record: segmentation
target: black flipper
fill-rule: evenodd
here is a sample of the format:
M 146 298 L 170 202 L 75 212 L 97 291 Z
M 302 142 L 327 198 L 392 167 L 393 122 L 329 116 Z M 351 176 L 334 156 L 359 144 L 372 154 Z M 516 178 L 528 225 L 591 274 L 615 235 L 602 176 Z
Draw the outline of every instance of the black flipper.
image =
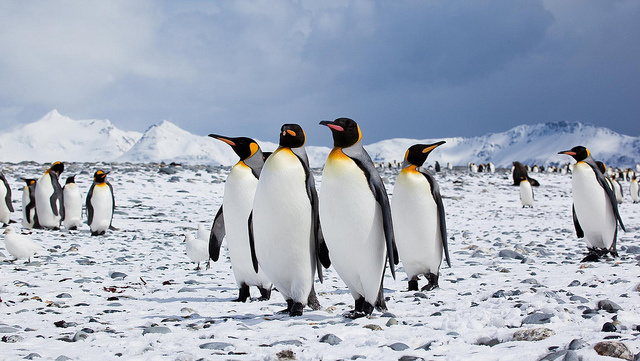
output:
M 450 257 L 449 255 L 447 239 L 446 220 L 444 207 L 441 195 L 439 190 L 439 186 L 434 178 L 427 171 L 422 168 L 417 168 L 425 177 L 428 181 L 430 185 L 431 190 L 431 194 L 435 202 L 436 202 L 439 222 L 441 234 L 441 240 L 443 247 L 446 261 L 448 266 L 451 267 Z
M 106 181 L 105 182 L 109 187 L 112 197 L 112 214 L 111 216 L 109 228 L 112 229 L 112 226 L 113 216 L 115 212 L 115 197 L 114 193 L 113 188 L 110 182 Z
M 226 234 L 224 222 L 223 210 L 223 206 L 221 205 L 214 219 L 211 230 L 210 234 L 209 245 L 209 255 L 211 259 L 215 262 L 217 262 L 219 258 L 221 245 Z
M 254 270 L 257 274 L 259 269 L 258 264 L 258 260 L 256 255 L 254 237 L 253 228 L 253 224 L 252 220 L 253 216 L 253 210 L 250 214 L 248 221 L 248 225 L 249 239 L 251 254 L 252 262 L 254 269 Z
M 12 205 L 12 196 L 11 189 L 3 173 L 1 171 L 0 174 L 0 179 L 3 183 L 6 189 L 5 202 L 10 212 L 14 212 L 14 209 Z
M 578 238 L 582 238 L 584 237 L 584 233 L 579 223 L 575 210 L 575 206 L 573 205 L 572 204 L 573 221 L 576 232 Z
M 95 181 L 91 186 L 88 192 L 86 199 L 87 220 L 87 224 L 90 226 L 92 224 L 93 216 L 94 211 L 92 206 L 91 201 L 93 195 L 93 191 L 95 186 Z

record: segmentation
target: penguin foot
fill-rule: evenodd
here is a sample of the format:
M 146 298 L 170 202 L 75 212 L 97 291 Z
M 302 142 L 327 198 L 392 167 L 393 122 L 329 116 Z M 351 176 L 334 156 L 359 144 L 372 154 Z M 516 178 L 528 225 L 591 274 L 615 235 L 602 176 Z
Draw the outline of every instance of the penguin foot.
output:
M 311 291 L 308 297 L 307 303 L 312 310 L 319 310 L 323 307 L 320 304 L 318 299 L 317 298 L 314 288 L 312 287 Z
M 430 283 L 421 288 L 421 291 L 430 291 L 435 289 L 439 287 L 437 283 L 436 284 Z
M 365 312 L 353 310 L 345 313 L 343 315 L 344 318 L 352 319 L 356 319 L 361 318 L 366 316 Z
M 101 236 L 105 234 L 107 232 L 105 231 L 95 231 L 90 234 L 93 236 Z
M 266 301 L 270 299 L 271 293 L 271 289 L 269 288 L 270 289 L 259 287 L 258 288 L 260 292 L 261 296 L 261 297 L 258 298 L 258 301 Z
M 597 254 L 593 253 L 589 253 L 588 255 L 581 260 L 581 262 L 596 262 L 599 260 L 599 256 Z
M 209 270 L 210 268 L 210 259 L 208 259 L 206 265 L 206 270 Z
M 294 302 L 289 312 L 289 314 L 291 317 L 302 316 L 303 312 L 304 306 L 303 304 L 299 302 Z
M 285 314 L 290 313 L 290 312 L 292 308 L 294 303 L 292 299 L 288 299 L 287 301 L 286 299 L 287 304 L 287 308 L 283 310 L 276 312 L 279 314 Z
M 77 230 L 77 226 L 73 226 L 69 228 L 67 229 L 69 230 Z
M 434 289 L 439 287 L 438 282 L 439 276 L 436 274 L 430 273 L 425 275 L 427 280 L 428 280 L 428 284 L 422 287 L 421 291 L 430 291 Z
M 418 281 L 416 280 L 412 280 L 408 281 L 408 291 L 418 291 Z
M 233 300 L 235 302 L 246 302 L 250 295 L 249 288 L 249 286 L 244 284 L 240 286 L 239 291 L 239 295 L 237 299 Z
M 364 314 L 367 316 L 371 315 L 374 309 L 374 306 L 371 304 L 367 302 L 364 302 L 363 309 Z
M 197 266 L 194 270 L 201 270 L 200 264 L 198 261 Z
M 354 312 L 363 312 L 364 308 L 365 299 L 362 296 L 355 300 L 355 307 Z

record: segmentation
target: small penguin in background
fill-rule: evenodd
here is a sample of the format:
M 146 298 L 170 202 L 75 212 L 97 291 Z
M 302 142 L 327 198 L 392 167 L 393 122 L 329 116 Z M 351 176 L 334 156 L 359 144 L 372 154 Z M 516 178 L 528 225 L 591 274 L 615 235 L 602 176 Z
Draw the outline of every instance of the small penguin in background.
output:
M 7 226 L 4 232 L 5 247 L 10 254 L 16 258 L 16 260 L 27 258 L 30 264 L 31 258 L 34 254 L 43 250 L 43 248 L 35 243 L 28 237 L 24 235 L 17 233 L 11 226 Z
M 26 184 L 23 189 L 22 204 L 23 204 L 22 211 L 22 223 L 23 227 L 30 229 L 34 228 L 37 229 L 41 228 L 38 219 L 36 209 L 36 201 L 35 192 L 37 179 L 33 179 L 23 178 Z
M 447 242 L 447 238 L 445 212 L 438 184 L 433 176 L 422 167 L 431 151 L 446 142 L 443 141 L 431 144 L 417 144 L 410 147 L 405 155 L 403 168 L 398 176 L 394 187 L 391 206 L 396 243 L 400 260 L 409 279 L 409 291 L 418 291 L 418 276 L 424 274 L 429 283 L 421 289 L 428 291 L 438 287 L 439 271 L 444 253 L 447 264 L 451 266 Z
M 39 222 L 43 228 L 52 229 L 59 229 L 61 223 L 61 219 L 64 218 L 63 193 L 58 180 L 61 174 L 64 170 L 64 164 L 61 162 L 55 162 L 50 168 L 46 170 L 43 176 L 37 181 L 35 193 L 36 199 L 36 210 Z
M 210 257 L 214 262 L 218 261 L 223 240 L 225 237 L 234 276 L 239 290 L 239 297 L 233 301 L 244 302 L 250 297 L 250 286 L 256 286 L 262 296 L 258 299 L 262 301 L 270 299 L 272 284 L 260 267 L 257 273 L 254 269 L 249 240 L 248 221 L 251 213 L 255 192 L 264 162 L 267 157 L 261 150 L 256 141 L 250 138 L 242 137 L 229 137 L 213 134 L 208 135 L 229 145 L 240 158 L 232 168 L 227 177 L 224 189 L 223 202 L 214 220 L 210 235 L 209 248 Z
M 633 203 L 637 203 L 640 202 L 640 191 L 639 186 L 636 175 L 634 175 L 631 180 L 629 189 L 630 193 Z
M 611 180 L 612 185 L 617 202 L 619 204 L 623 203 L 624 198 L 622 185 L 621 185 L 619 181 L 616 177 L 612 177 Z
M 12 200 L 11 189 L 3 173 L 0 171 L 0 223 L 3 223 L 6 227 L 10 222 L 10 218 L 11 214 L 14 210 L 12 204 Z
M 323 239 L 318 210 L 318 198 L 305 147 L 306 136 L 299 124 L 285 124 L 281 127 L 279 146 L 267 159 L 262 169 L 253 201 L 253 211 L 249 221 L 249 237 L 254 268 L 256 272 L 261 268 L 288 303 L 286 311 L 291 316 L 302 316 L 305 305 L 317 311 L 321 307 L 314 290 L 314 282 L 316 271 L 322 283 L 322 266 L 330 267 L 329 254 Z
M 90 227 L 92 236 L 104 235 L 107 229 L 113 228 L 111 227 L 115 205 L 115 200 L 112 185 L 105 179 L 108 173 L 101 170 L 97 170 L 94 175 L 94 181 L 91 186 L 87 195 L 86 201 L 87 217 L 87 222 Z
M 323 121 L 319 124 L 326 126 L 331 130 L 334 146 L 327 159 L 323 172 L 320 195 L 320 219 L 332 262 L 336 271 L 348 287 L 355 301 L 355 309 L 343 315 L 351 319 L 371 315 L 375 307 L 378 311 L 387 310 L 383 293 L 383 278 L 387 260 L 394 278 L 398 256 L 395 243 L 390 204 L 385 186 L 370 157 L 362 145 L 362 136 L 360 128 L 354 120 L 347 118 L 339 118 L 333 121 Z
M 206 261 L 207 261 L 206 268 L 208 270 L 210 266 L 209 261 L 209 234 L 203 224 L 199 224 L 197 235 L 199 236 L 194 238 L 191 233 L 186 233 L 184 243 L 185 241 L 186 253 L 187 255 L 192 261 L 197 263 L 195 270 L 201 270 L 200 263 Z
M 576 162 L 573 168 L 572 184 L 573 202 L 573 220 L 578 238 L 584 238 L 587 244 L 589 253 L 581 262 L 597 261 L 600 257 L 610 253 L 615 257 L 617 253 L 616 247 L 618 223 L 623 230 L 625 229 L 618 211 L 618 205 L 614 194 L 605 177 L 592 157 L 588 149 L 583 146 L 576 146 L 570 150 L 558 152 L 575 158 Z
M 523 207 L 529 207 L 533 208 L 534 200 L 534 196 L 532 187 L 529 181 L 526 177 L 521 177 L 519 186 L 520 190 L 520 197 Z
M 618 204 L 621 204 L 623 200 L 622 188 L 620 184 L 616 179 L 608 175 L 610 174 L 615 175 L 615 173 L 609 171 L 604 162 L 600 161 L 595 161 L 596 165 L 605 178 L 605 179 L 609 186 L 613 191 L 616 200 Z
M 82 197 L 79 188 L 75 182 L 75 175 L 67 178 L 63 191 L 64 216 L 63 223 L 66 229 L 71 230 L 76 230 L 81 223 L 82 209 Z
M 513 164 L 513 170 L 512 177 L 513 175 L 514 186 L 518 186 L 523 178 L 528 180 L 531 186 L 538 186 L 540 185 L 538 181 L 528 176 L 527 167 L 521 163 L 516 161 Z

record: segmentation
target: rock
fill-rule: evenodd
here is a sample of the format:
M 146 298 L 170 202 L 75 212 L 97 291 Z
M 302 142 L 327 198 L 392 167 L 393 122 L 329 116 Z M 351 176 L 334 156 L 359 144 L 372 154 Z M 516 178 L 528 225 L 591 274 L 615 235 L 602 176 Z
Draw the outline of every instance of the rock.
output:
M 42 356 L 40 354 L 36 353 L 31 353 L 26 356 L 23 358 L 29 360 L 33 360 L 38 358 L 42 358 Z
M 542 361 L 580 361 L 581 359 L 575 351 L 569 350 L 562 350 L 564 351 L 559 351 L 551 353 L 539 360 Z
M 0 327 L 0 333 L 14 333 L 18 331 L 18 330 L 12 327 L 5 326 L 1 326 L 3 327 Z
M 59 321 L 54 322 L 54 325 L 59 328 L 64 328 L 73 327 L 77 325 L 77 323 L 73 322 L 67 322 L 63 320 Z
M 369 324 L 362 327 L 365 328 L 369 329 L 373 331 L 379 331 L 384 330 L 379 325 L 373 324 Z
M 543 324 L 548 323 L 550 322 L 550 318 L 554 316 L 553 314 L 538 312 L 534 312 L 523 319 L 522 324 Z
M 293 351 L 289 350 L 284 350 L 277 353 L 276 354 L 278 360 L 295 360 L 295 354 Z
M 580 286 L 581 282 L 577 280 L 573 280 L 568 286 L 569 287 L 575 287 Z
M 505 291 L 503 290 L 497 290 L 492 296 L 492 298 L 506 298 Z
M 56 298 L 72 298 L 72 296 L 70 294 L 66 293 L 61 293 L 57 295 Z
M 481 337 L 477 339 L 476 344 L 479 345 L 488 346 L 492 347 L 496 345 L 500 344 L 500 340 L 493 338 L 488 337 L 484 336 L 486 337 Z
M 429 351 L 433 342 L 434 341 L 430 341 L 416 348 L 415 350 L 419 350 L 421 349 L 427 351 Z
M 178 289 L 178 293 L 193 292 L 197 292 L 197 290 L 192 288 L 186 287 L 184 287 L 179 290 Z
M 588 346 L 588 343 L 581 339 L 573 339 L 568 346 L 568 349 L 571 350 L 578 350 Z
M 398 322 L 395 318 L 391 318 L 387 321 L 386 326 L 388 327 L 393 326 L 398 324 Z
M 594 349 L 599 355 L 612 357 L 619 358 L 627 360 L 633 360 L 633 355 L 628 347 L 624 343 L 617 341 L 605 341 L 597 343 L 594 347 Z
M 597 309 L 600 310 L 604 310 L 610 313 L 615 313 L 623 309 L 617 304 L 609 300 L 599 300 L 597 304 Z
M 520 330 L 515 332 L 513 335 L 514 340 L 519 341 L 538 341 L 543 340 L 552 336 L 556 333 L 552 330 L 547 328 L 536 328 L 534 329 Z
M 395 351 L 403 351 L 410 348 L 409 347 L 409 346 L 405 344 L 400 342 L 397 342 L 390 345 L 386 345 L 386 347 L 388 347 Z
M 233 344 L 224 342 L 207 342 L 209 343 L 202 344 L 198 347 L 201 349 L 218 350 L 222 351 L 229 347 L 233 346 Z
M 392 313 L 388 312 L 385 312 L 379 317 L 384 318 L 396 318 L 396 315 Z
M 152 326 L 144 329 L 142 335 L 151 334 L 167 334 L 172 332 L 170 328 L 162 326 Z
M 603 326 L 601 331 L 604 332 L 616 332 L 617 330 L 616 326 L 611 322 L 606 322 Z
M 89 334 L 86 333 L 82 331 L 77 331 L 72 338 L 72 341 L 75 342 L 79 341 L 84 340 L 89 337 Z
M 498 257 L 505 258 L 510 258 L 515 259 L 524 260 L 526 257 L 519 253 L 512 250 L 504 249 L 499 252 Z
M 327 343 L 333 346 L 338 344 L 342 342 L 342 341 L 340 338 L 333 334 L 326 334 L 320 338 L 319 342 L 326 343 Z
M 630 254 L 640 254 L 640 246 L 627 246 L 626 248 L 626 252 Z
M 24 340 L 25 339 L 21 336 L 17 335 L 4 335 L 3 337 L 2 335 L 1 341 L 7 343 L 16 343 Z
M 587 303 L 589 302 L 586 298 L 579 296 L 578 296 L 575 295 L 570 297 L 570 301 L 583 303 Z
M 127 277 L 128 275 L 122 272 L 119 272 L 115 271 L 117 272 L 112 272 L 108 275 L 113 279 L 123 279 Z
M 58 356 L 55 360 L 56 361 L 65 361 L 72 360 L 72 359 L 64 355 L 62 355 Z
M 399 361 L 424 361 L 425 359 L 421 357 L 416 356 L 412 356 L 406 355 L 399 358 Z
M 278 341 L 271 344 L 269 345 L 272 347 L 278 345 L 289 345 L 301 347 L 303 346 L 303 344 L 300 340 L 296 340 L 294 339 L 292 340 L 288 340 Z
M 426 294 L 422 292 L 416 292 L 412 295 L 417 298 L 421 298 L 425 299 L 428 298 Z

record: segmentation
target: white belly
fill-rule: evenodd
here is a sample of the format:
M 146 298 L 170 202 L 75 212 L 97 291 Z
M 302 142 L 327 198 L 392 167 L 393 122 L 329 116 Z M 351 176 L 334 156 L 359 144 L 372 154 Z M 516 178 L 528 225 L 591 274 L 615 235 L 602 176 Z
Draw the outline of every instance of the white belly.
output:
M 363 296 L 368 303 L 374 305 L 380 287 L 385 263 L 386 249 L 380 205 L 376 201 L 370 189 L 365 175 L 353 161 L 345 157 L 334 157 L 330 156 L 324 168 L 319 199 L 320 218 L 324 237 L 328 248 L 333 266 L 350 290 L 354 297 Z
M 63 197 L 65 213 L 64 226 L 68 229 L 80 226 L 81 222 L 82 208 L 82 200 L 80 192 L 78 186 L 74 183 L 70 183 L 64 186 L 63 193 Z
M 616 199 L 617 203 L 619 203 L 619 204 L 623 202 L 623 197 L 621 185 L 616 180 L 612 180 L 612 185 Z
M 96 185 L 93 190 L 92 198 L 89 200 L 93 208 L 93 217 L 92 221 L 89 225 L 92 232 L 99 232 L 108 230 L 108 229 L 111 224 L 113 213 L 113 198 L 109 187 L 105 184 L 101 185 Z
M 400 259 L 409 279 L 417 275 L 429 273 L 438 274 L 443 256 L 443 247 L 436 203 L 431 194 L 431 188 L 427 179 L 421 174 L 415 171 L 402 171 L 397 178 L 392 199 L 392 213 L 396 243 Z
M 4 183 L 0 181 L 0 223 L 9 224 L 10 218 L 11 213 L 5 201 L 5 198 L 7 194 L 7 189 L 4 185 Z
M 533 207 L 534 202 L 533 191 L 530 182 L 526 180 L 524 180 L 520 182 L 520 196 L 523 206 Z
M 312 286 L 315 273 L 315 254 L 311 239 L 311 205 L 306 190 L 304 169 L 296 156 L 284 147 L 270 156 L 264 166 L 256 190 L 253 207 L 253 223 L 256 254 L 260 265 L 268 277 L 285 298 L 306 304 Z
M 51 176 L 49 174 L 45 174 L 37 181 L 35 190 L 36 202 L 36 209 L 40 225 L 49 228 L 56 228 L 60 226 L 60 221 L 61 217 L 58 212 L 58 216 L 54 215 L 51 205 L 50 199 L 54 192 Z M 57 210 L 60 209 L 59 199 L 55 205 Z
M 632 181 L 630 185 L 630 192 L 633 202 L 637 202 L 640 201 L 639 187 L 637 181 Z
M 590 247 L 606 248 L 607 249 L 612 245 L 617 224 L 610 201 L 605 191 L 599 184 L 591 167 L 587 164 L 583 162 L 578 162 L 574 167 L 573 171 L 572 188 L 575 211 L 580 225 L 584 232 L 585 240 Z
M 35 214 L 36 210 L 35 207 L 29 210 L 30 215 L 29 216 L 30 222 L 27 222 L 27 206 L 30 201 L 30 191 L 27 185 L 23 188 L 22 203 L 22 225 L 26 228 L 33 228 L 35 221 Z
M 233 270 L 238 286 L 243 284 L 268 288 L 271 284 L 261 268 L 257 274 L 253 269 L 248 232 L 248 221 L 251 210 L 256 187 L 258 183 L 250 168 L 242 163 L 238 163 L 231 170 L 225 184 L 223 206 L 226 240 Z

